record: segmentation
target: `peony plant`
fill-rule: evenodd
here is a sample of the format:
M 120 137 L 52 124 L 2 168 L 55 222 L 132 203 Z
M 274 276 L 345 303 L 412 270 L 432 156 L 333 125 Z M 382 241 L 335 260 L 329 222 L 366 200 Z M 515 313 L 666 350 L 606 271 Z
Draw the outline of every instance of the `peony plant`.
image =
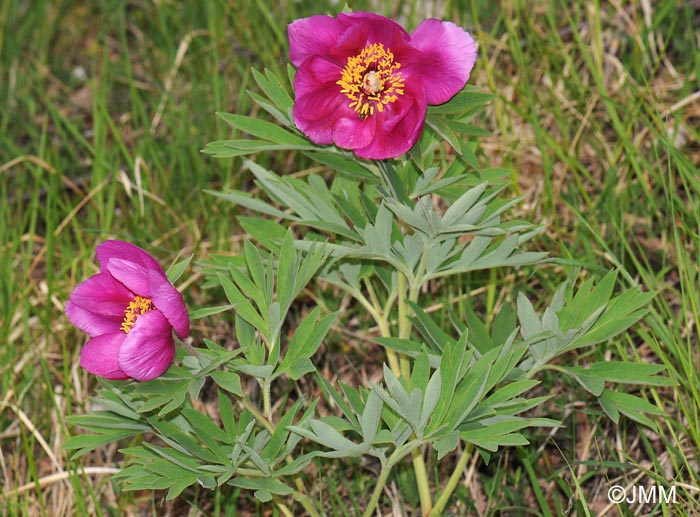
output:
M 468 294 L 472 278 L 496 278 L 495 270 L 547 264 L 546 254 L 525 249 L 542 228 L 507 216 L 518 200 L 503 196 L 510 172 L 479 167 L 474 136 L 483 132 L 470 121 L 492 98 L 465 84 L 476 60 L 476 45 L 468 33 L 452 23 L 426 19 L 410 34 L 394 21 L 371 13 L 344 13 L 293 20 L 289 28 L 291 66 L 287 83 L 270 72 L 252 72 L 261 93 L 251 92 L 252 99 L 269 115 L 268 119 L 220 113 L 223 120 L 250 137 L 212 142 L 203 152 L 227 158 L 266 152 L 298 152 L 324 170 L 299 179 L 285 170 L 282 175 L 246 159 L 243 170 L 254 177 L 259 195 L 230 189 L 208 193 L 235 204 L 247 237 L 238 256 L 213 256 L 198 265 L 217 304 L 192 311 L 190 319 L 227 317 L 236 330 L 233 348 L 196 335 L 196 347 L 182 346 L 173 363 L 174 335 L 185 338 L 189 323 L 183 300 L 172 285 L 188 266 L 189 258 L 169 268 L 169 278 L 146 251 L 121 241 L 107 241 L 96 249 L 101 271 L 76 288 L 65 309 L 71 321 L 91 336 L 80 357 L 84 368 L 101 377 L 95 411 L 72 417 L 71 422 L 89 431 L 68 441 L 76 458 L 105 443 L 149 436 L 124 450 L 125 466 L 115 477 L 126 490 L 167 489 L 167 498 L 177 497 L 196 486 L 218 491 L 228 486 L 250 491 L 261 505 L 273 505 L 284 515 L 322 515 L 327 497 L 316 473 L 339 461 L 355 470 L 370 465 L 376 474 L 372 492 L 360 512 L 367 517 L 388 506 L 382 495 L 398 464 L 410 462 L 421 502 L 409 512 L 435 517 L 448 509 L 467 463 L 480 459 L 486 463 L 508 446 L 528 446 L 528 428 L 559 426 L 556 416 L 540 417 L 532 412 L 549 398 L 531 394 L 544 370 L 552 369 L 578 383 L 615 423 L 622 415 L 653 428 L 656 406 L 618 389 L 620 384 L 664 385 L 660 366 L 609 361 L 581 366 L 569 363 L 569 351 L 609 344 L 644 315 L 650 296 L 635 286 L 617 292 L 614 271 L 597 283 L 565 280 L 544 309 L 521 293 L 510 307 L 497 311 L 490 302 L 481 315 L 471 305 L 465 320 L 447 324 L 425 308 L 456 277 Z M 335 382 L 317 368 L 318 348 L 335 346 L 348 319 L 347 306 L 376 349 L 367 355 L 382 374 L 382 382 L 350 385 Z M 300 317 L 294 303 L 303 292 L 333 289 L 346 301 L 337 307 L 313 306 Z M 207 381 L 217 395 L 205 407 L 198 400 Z

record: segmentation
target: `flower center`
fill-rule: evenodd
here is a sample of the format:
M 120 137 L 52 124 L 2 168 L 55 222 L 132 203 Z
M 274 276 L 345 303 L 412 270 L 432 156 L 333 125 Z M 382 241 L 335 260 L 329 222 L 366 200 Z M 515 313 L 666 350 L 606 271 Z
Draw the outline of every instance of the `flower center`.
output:
M 396 101 L 400 95 L 404 95 L 404 79 L 399 71 L 401 64 L 394 61 L 394 54 L 380 43 L 374 43 L 365 47 L 358 55 L 349 57 L 340 79 L 337 83 L 341 88 L 341 92 L 345 94 L 350 101 L 349 107 L 358 113 L 359 118 L 363 120 L 377 111 L 382 112 L 385 105 Z
M 128 334 L 133 327 L 138 317 L 149 311 L 154 309 L 151 299 L 139 296 L 136 296 L 128 305 L 124 312 L 124 319 L 120 328 L 123 331 Z

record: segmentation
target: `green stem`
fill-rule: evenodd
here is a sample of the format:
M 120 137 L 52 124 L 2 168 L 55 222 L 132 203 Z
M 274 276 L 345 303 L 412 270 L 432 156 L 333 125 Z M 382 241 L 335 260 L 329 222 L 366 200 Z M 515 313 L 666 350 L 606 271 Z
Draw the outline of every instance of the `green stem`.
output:
M 235 468 L 235 474 L 239 476 L 245 477 L 258 478 L 263 478 L 265 474 L 260 471 L 255 469 L 242 467 Z
M 268 421 L 272 422 L 271 403 L 271 388 L 269 380 L 265 379 L 261 383 L 263 395 L 263 414 L 267 419 Z
M 387 359 L 390 367 L 395 376 L 398 377 L 401 375 L 402 367 L 398 354 L 392 349 L 386 348 Z M 388 334 L 383 337 L 390 337 L 390 334 Z
M 372 284 L 368 277 L 364 277 L 364 283 L 367 289 L 367 291 L 371 301 L 371 303 L 376 309 L 379 314 L 381 310 L 381 305 Z
M 472 444 L 467 444 L 466 447 L 446 485 L 442 492 L 436 501 L 431 514 L 430 517 L 434 517 L 439 516 L 449 500 L 458 483 L 471 456 L 473 448 Z
M 401 339 L 409 339 L 411 327 L 410 319 L 408 318 L 407 293 L 407 284 L 406 277 L 401 273 L 397 271 L 398 277 L 398 337 Z M 406 379 L 407 383 L 410 379 L 411 371 L 409 359 L 404 354 L 400 354 L 400 361 L 401 375 Z
M 368 517 L 372 515 L 380 497 L 391 469 L 405 457 L 421 447 L 422 441 L 414 439 L 395 450 L 387 461 L 383 456 L 378 456 L 382 466 L 379 477 L 369 503 L 362 517 Z
M 358 301 L 378 323 L 381 318 L 381 313 L 380 309 L 378 305 L 376 306 L 365 297 L 359 289 L 349 289 L 345 288 L 344 290 Z
M 410 338 L 411 328 L 411 323 L 408 315 L 407 294 L 409 298 L 413 298 L 412 302 L 418 299 L 419 283 L 411 284 L 410 295 L 407 291 L 407 282 L 406 277 L 402 274 L 398 272 L 398 284 L 399 338 L 406 339 Z M 429 484 L 425 462 L 420 447 L 412 452 L 413 464 L 414 471 L 419 492 L 422 512 L 424 516 L 430 515 L 432 508 L 432 503 Z M 411 374 L 411 367 L 408 357 L 401 355 L 400 359 L 401 365 L 401 373 L 409 383 Z M 418 288 L 414 287 L 418 284 Z
M 275 501 L 282 514 L 286 517 L 294 517 L 294 515 L 291 511 L 285 504 L 280 501 Z
M 392 467 L 389 463 L 383 461 L 381 471 L 368 505 L 362 517 L 371 517 L 373 514 L 377 505 L 387 479 Z
M 413 302 L 417 302 L 419 293 L 423 283 L 425 280 L 425 276 L 428 258 L 433 245 L 432 241 L 427 243 L 426 242 L 414 277 L 415 281 L 410 288 L 409 300 Z
M 410 321 L 407 315 L 407 283 L 406 278 L 403 274 L 399 273 L 398 274 L 398 337 L 402 339 L 408 339 L 410 332 Z
M 390 337 L 391 334 L 386 316 L 388 310 L 382 310 L 380 304 L 373 291 L 370 287 L 369 282 L 366 282 L 372 301 L 368 300 L 359 289 L 349 289 L 340 284 L 341 289 L 342 288 L 363 306 L 376 322 L 380 330 L 381 337 Z M 398 357 L 395 351 L 386 348 L 388 362 L 392 370 L 397 377 L 400 375 L 400 369 Z
M 312 517 L 321 517 L 313 502 L 308 496 L 300 492 L 293 492 L 292 497 L 302 505 L 308 514 Z
M 415 474 L 420 497 L 422 513 L 423 516 L 427 516 L 432 515 L 433 508 L 426 467 L 422 452 L 419 447 L 412 452 L 414 471 Z
M 556 371 L 562 373 L 566 375 L 571 375 L 565 369 L 553 364 L 549 364 L 545 361 L 549 361 L 552 357 L 546 357 L 541 359 L 526 372 L 526 378 L 529 379 L 533 378 L 536 374 L 543 370 L 551 370 Z
M 187 341 L 180 338 L 173 334 L 176 342 L 178 344 L 191 355 L 197 357 L 201 356 L 200 352 Z
M 496 268 L 492 268 L 489 273 L 489 283 L 487 291 L 486 310 L 486 325 L 490 327 L 494 314 L 494 308 L 496 300 L 497 272 Z
M 240 400 L 242 405 L 253 415 L 256 420 L 272 434 L 273 434 L 275 430 L 275 426 L 268 419 L 246 398 L 241 398 Z
M 399 357 L 401 375 L 406 379 L 410 379 L 411 373 L 411 366 L 409 358 L 402 354 Z
M 387 315 L 391 313 L 391 310 L 398 295 L 396 291 L 393 291 L 393 292 L 389 294 L 385 303 L 383 311 L 383 314 Z
M 369 279 L 365 278 L 365 283 L 374 311 L 370 313 L 372 314 L 380 330 L 380 335 L 383 337 L 390 337 L 391 335 L 389 324 L 386 317 L 387 312 L 382 309 L 379 300 Z M 386 348 L 387 359 L 393 373 L 398 377 L 400 374 L 400 366 L 398 356 L 396 352 L 390 348 Z

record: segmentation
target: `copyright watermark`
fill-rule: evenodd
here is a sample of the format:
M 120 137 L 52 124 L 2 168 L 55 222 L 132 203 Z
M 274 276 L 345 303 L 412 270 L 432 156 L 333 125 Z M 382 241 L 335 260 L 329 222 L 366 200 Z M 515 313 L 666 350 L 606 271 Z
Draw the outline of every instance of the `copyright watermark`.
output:
M 625 502 L 629 504 L 639 503 L 644 504 L 656 504 L 661 503 L 672 504 L 676 504 L 676 485 L 669 488 L 661 485 L 656 485 L 648 486 L 638 485 L 626 487 L 619 485 L 614 485 L 609 488 L 607 495 L 608 499 L 611 503 L 619 504 Z

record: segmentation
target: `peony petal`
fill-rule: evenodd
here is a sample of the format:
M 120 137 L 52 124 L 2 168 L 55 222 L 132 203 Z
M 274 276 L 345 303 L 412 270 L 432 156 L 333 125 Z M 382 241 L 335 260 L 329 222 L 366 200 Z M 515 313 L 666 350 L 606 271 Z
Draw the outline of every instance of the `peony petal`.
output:
M 427 107 L 425 101 L 420 94 L 407 89 L 404 95 L 395 102 L 387 105 L 382 114 L 375 114 L 379 121 L 374 139 L 366 147 L 355 150 L 355 154 L 366 159 L 384 159 L 397 157 L 410 150 L 420 136 L 424 125 Z
M 175 347 L 170 324 L 160 311 L 152 310 L 140 316 L 134 326 L 126 337 L 119 351 L 118 359 L 120 368 L 128 375 L 138 381 L 147 381 L 160 376 L 168 369 L 172 362 L 175 354 Z
M 325 118 L 344 102 L 350 103 L 346 96 L 340 91 L 341 87 L 336 83 L 340 78 L 342 69 L 339 65 L 324 58 L 312 57 L 303 64 L 296 73 L 294 83 L 295 96 L 298 103 L 304 104 L 303 110 L 300 107 L 299 115 L 308 120 L 316 120 Z
M 451 22 L 445 22 L 435 19 L 429 19 L 422 22 L 411 35 L 411 45 L 420 53 L 402 55 L 402 71 L 406 77 L 407 82 L 413 79 L 422 81 L 427 102 L 432 105 L 445 103 L 462 89 L 466 83 L 476 60 L 477 52 L 476 44 L 468 32 Z
M 353 111 L 351 116 L 339 118 L 333 125 L 333 141 L 339 147 L 346 149 L 355 149 L 367 147 L 375 137 L 377 122 L 377 115 L 371 116 L 364 120 L 360 120 L 356 113 Z
M 98 315 L 78 306 L 69 300 L 66 305 L 65 312 L 70 322 L 78 328 L 92 337 L 99 336 L 103 334 L 118 332 L 124 319 L 123 310 L 121 315 L 117 317 Z
M 314 94 L 320 88 L 330 88 L 333 84 L 333 90 L 341 97 L 346 98 L 345 95 L 340 93 L 341 88 L 337 85 L 337 81 L 340 79 L 342 67 L 333 61 L 323 57 L 314 56 L 310 58 L 296 71 L 294 82 L 295 97 L 301 97 Z
M 145 269 L 151 269 L 162 270 L 160 264 L 147 252 L 141 248 L 125 241 L 115 240 L 109 240 L 100 244 L 96 249 L 96 255 L 101 266 L 102 272 L 106 272 L 110 259 L 120 259 L 132 262 L 143 267 Z
M 340 13 L 337 19 L 348 27 L 341 37 L 337 42 L 335 49 L 330 53 L 334 55 L 344 54 L 346 60 L 350 55 L 355 55 L 366 46 L 373 43 L 381 43 L 386 47 L 392 47 L 399 40 L 409 41 L 410 37 L 403 27 L 394 21 L 383 16 L 367 12 Z
M 107 273 L 99 273 L 89 278 L 76 287 L 70 296 L 70 301 L 76 305 L 94 314 L 113 317 L 123 317 L 125 309 L 134 296 L 123 284 L 118 281 L 111 275 Z
M 130 378 L 121 368 L 118 360 L 120 349 L 127 336 L 124 332 L 115 332 L 94 337 L 88 341 L 81 351 L 80 364 L 84 369 L 98 376 L 114 380 L 122 380 Z
M 340 67 L 323 58 L 311 58 L 300 67 L 295 76 L 294 87 L 296 95 L 293 111 L 295 125 L 315 143 L 325 145 L 333 142 L 332 133 L 333 122 L 340 117 L 355 113 L 347 106 L 350 102 L 346 96 L 340 92 L 340 86 L 336 84 L 341 72 Z
M 116 258 L 110 258 L 107 264 L 106 269 L 114 278 L 120 282 L 130 290 L 137 295 L 150 298 L 149 285 L 149 269 L 141 264 L 128 260 Z
M 342 37 L 337 40 L 329 52 L 330 57 L 343 67 L 347 64 L 348 58 L 358 55 L 364 47 L 371 43 L 384 42 L 382 41 L 370 41 L 370 25 L 360 20 L 354 22 L 345 17 L 343 21 L 350 22 Z
M 318 15 L 307 18 L 299 19 L 288 25 L 288 35 L 290 47 L 289 56 L 292 63 L 296 66 L 300 66 L 302 62 L 312 56 L 327 56 L 330 48 L 335 45 L 345 29 L 344 24 L 335 18 L 325 15 Z
M 179 291 L 168 281 L 166 277 L 162 276 L 157 272 L 150 270 L 148 275 L 150 297 L 155 307 L 163 314 L 180 338 L 185 339 L 189 333 L 189 317 L 185 303 Z

